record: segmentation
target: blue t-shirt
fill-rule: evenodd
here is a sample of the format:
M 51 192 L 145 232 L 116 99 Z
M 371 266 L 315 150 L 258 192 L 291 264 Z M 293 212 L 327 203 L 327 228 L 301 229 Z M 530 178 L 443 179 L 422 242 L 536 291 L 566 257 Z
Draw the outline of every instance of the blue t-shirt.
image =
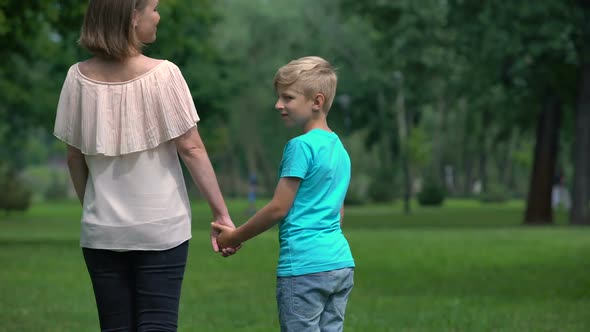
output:
M 340 212 L 350 181 L 351 165 L 349 156 L 337 135 L 320 129 L 313 129 L 307 133 L 289 140 L 284 150 L 279 173 L 281 177 L 296 177 L 301 179 L 300 185 L 292 206 L 287 215 L 279 224 L 280 253 L 277 274 L 280 278 L 328 271 L 354 266 L 354 261 L 347 241 L 340 227 Z

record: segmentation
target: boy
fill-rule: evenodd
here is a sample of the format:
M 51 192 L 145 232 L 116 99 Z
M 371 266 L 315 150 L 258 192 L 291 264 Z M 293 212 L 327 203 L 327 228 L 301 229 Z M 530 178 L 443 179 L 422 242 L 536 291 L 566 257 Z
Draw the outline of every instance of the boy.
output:
M 342 331 L 345 310 L 349 294 L 353 286 L 354 262 L 348 243 L 341 230 L 343 203 L 350 180 L 351 167 L 349 157 L 339 138 L 327 125 L 327 115 L 335 96 L 337 76 L 329 63 L 320 57 L 305 57 L 290 62 L 278 70 L 273 81 L 278 97 L 275 107 L 280 113 L 287 126 L 297 126 L 302 128 L 303 134 L 290 140 L 285 147 L 280 168 L 280 178 L 272 200 L 245 223 L 235 230 L 212 222 L 213 233 L 218 232 L 217 241 L 221 248 L 235 247 L 279 223 L 280 252 L 277 273 L 277 298 L 281 331 Z

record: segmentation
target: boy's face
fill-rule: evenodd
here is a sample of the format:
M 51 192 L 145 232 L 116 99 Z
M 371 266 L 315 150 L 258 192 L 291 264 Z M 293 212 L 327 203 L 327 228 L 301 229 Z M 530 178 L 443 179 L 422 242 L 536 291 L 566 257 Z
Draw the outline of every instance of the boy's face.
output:
M 314 101 L 306 97 L 300 90 L 293 86 L 277 89 L 278 99 L 274 107 L 279 111 L 284 122 L 287 127 L 300 126 L 305 128 L 306 126 L 314 116 L 315 111 L 314 110 Z

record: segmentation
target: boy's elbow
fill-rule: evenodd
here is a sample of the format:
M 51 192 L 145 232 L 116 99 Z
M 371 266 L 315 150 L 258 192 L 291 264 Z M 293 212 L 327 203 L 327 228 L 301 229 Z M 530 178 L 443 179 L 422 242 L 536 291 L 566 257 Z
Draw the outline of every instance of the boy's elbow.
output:
M 281 204 L 277 202 L 273 202 L 271 210 L 272 215 L 272 219 L 276 220 L 280 220 L 284 219 L 287 215 L 289 211 L 290 207 L 288 207 L 283 204 Z

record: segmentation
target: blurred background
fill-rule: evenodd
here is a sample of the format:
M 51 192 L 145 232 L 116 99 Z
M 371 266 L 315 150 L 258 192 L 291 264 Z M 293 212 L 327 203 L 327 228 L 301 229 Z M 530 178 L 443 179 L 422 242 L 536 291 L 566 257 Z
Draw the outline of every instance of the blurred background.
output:
M 318 55 L 330 61 L 339 71 L 338 93 L 328 117 L 330 126 L 342 139 L 352 159 L 353 175 L 346 201 L 350 222 L 344 224 L 358 262 L 373 262 L 370 269 L 358 268 L 358 296 L 351 301 L 349 329 L 356 331 L 430 331 L 587 331 L 590 322 L 582 309 L 590 305 L 588 228 L 570 226 L 590 224 L 590 0 L 503 1 L 439 0 L 161 0 L 157 42 L 144 49 L 147 55 L 172 61 L 180 67 L 191 89 L 201 120 L 199 126 L 225 196 L 240 218 L 266 202 L 274 189 L 284 143 L 298 133 L 285 129 L 274 107 L 275 97 L 272 80 L 277 68 L 301 56 Z M 57 100 L 69 66 L 90 56 L 76 44 L 87 1 L 71 0 L 0 0 L 0 211 L 0 244 L 28 258 L 32 242 L 45 250 L 62 240 L 75 247 L 76 228 L 79 214 L 65 164 L 65 145 L 52 136 Z M 23 302 L 21 311 L 13 311 L 12 326 L 23 326 L 30 302 Z M 430 287 L 426 293 L 446 296 L 445 300 L 430 297 L 419 303 L 413 295 L 421 287 Z M 443 309 L 416 322 L 413 315 L 434 304 Z M 475 304 L 468 296 L 483 293 L 496 300 Z M 255 304 L 241 313 L 243 320 L 258 318 Z M 376 261 L 373 257 L 385 243 L 393 251 Z M 86 279 L 81 261 L 72 258 L 72 269 Z M 11 256 L 0 256 L 7 271 L 23 271 L 21 266 L 10 269 Z M 5 277 L 7 293 L 18 284 L 6 271 Z M 521 225 L 557 225 L 550 228 L 522 230 Z M 200 202 L 198 190 L 187 180 L 196 205 Z M 530 306 L 520 316 L 512 301 Z M 390 283 L 388 275 L 400 282 L 377 290 L 375 285 Z M 229 328 L 243 327 L 236 322 L 216 322 Z M 505 280 L 492 286 L 488 279 L 494 275 Z M 199 205 L 194 215 L 208 215 L 204 206 Z M 256 193 L 257 201 L 247 204 L 248 193 Z M 92 302 L 79 305 L 87 310 L 92 318 Z M 405 310 L 406 316 L 391 314 L 390 309 Z M 11 303 L 0 301 L 0 309 L 10 309 Z M 264 263 L 272 271 L 275 256 Z M 276 247 L 272 237 L 263 250 Z M 59 318 L 59 308 L 45 309 Z M 274 279 L 258 275 L 258 279 L 271 283 Z M 271 298 L 262 300 L 274 311 Z M 274 330 L 264 325 L 251 330 Z M 447 230 L 429 234 L 443 225 Z M 506 234 L 505 227 L 518 227 Z M 454 266 L 455 259 L 468 259 Z M 45 326 L 38 320 L 30 326 Z M 409 298 L 393 297 L 401 292 Z
M 527 201 L 527 222 L 551 223 L 551 191 L 555 184 L 565 185 L 572 223 L 590 223 L 588 216 L 590 157 L 590 31 L 587 1 L 487 2 L 452 0 L 392 1 L 305 0 L 293 1 L 242 0 L 194 1 L 168 0 L 160 6 L 161 18 L 157 41 L 146 49 L 146 54 L 178 63 L 189 85 L 202 120 L 199 126 L 227 197 L 246 197 L 249 178 L 256 177 L 259 195 L 268 196 L 274 188 L 278 163 L 286 140 L 297 133 L 284 130 L 273 107 L 276 98 L 271 81 L 277 68 L 295 58 L 316 54 L 332 62 L 339 72 L 338 94 L 329 116 L 330 125 L 344 140 L 353 160 L 353 176 L 347 203 L 354 204 L 400 200 L 408 202 L 429 190 L 426 200 L 433 204 L 445 197 L 470 197 L 486 201 L 498 201 L 516 198 Z M 90 56 L 76 44 L 86 3 L 82 1 L 42 0 L 38 1 L 3 1 L 0 5 L 0 36 L 2 40 L 0 72 L 0 136 L 2 193 L 13 200 L 22 193 L 21 205 L 73 196 L 64 162 L 64 145 L 51 136 L 56 106 L 67 67 Z M 1 208 L 11 209 L 10 204 L 3 199 Z

